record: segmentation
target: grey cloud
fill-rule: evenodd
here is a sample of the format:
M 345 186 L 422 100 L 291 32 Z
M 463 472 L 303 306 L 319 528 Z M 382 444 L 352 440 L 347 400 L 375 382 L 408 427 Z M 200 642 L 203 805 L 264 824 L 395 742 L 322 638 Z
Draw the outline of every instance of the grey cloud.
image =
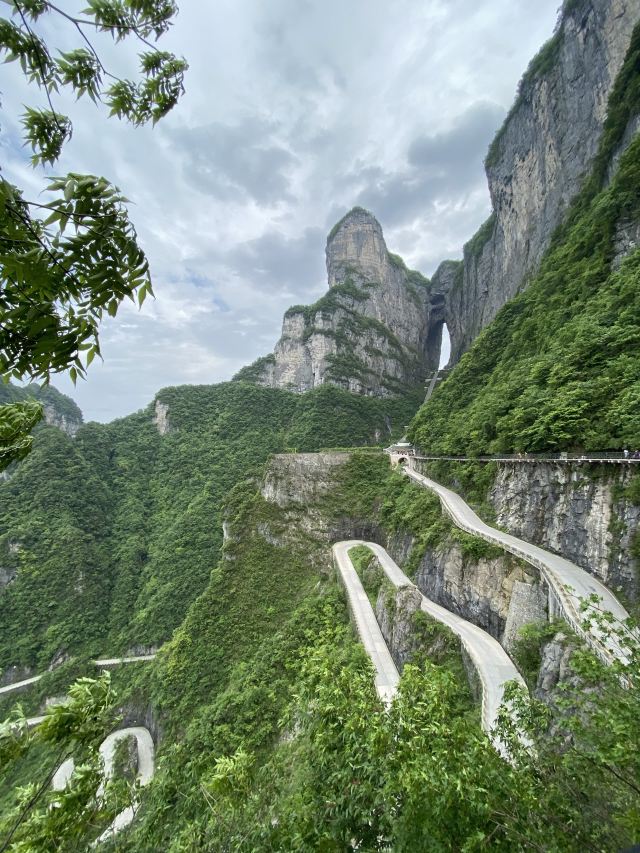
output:
M 485 183 L 485 178 L 482 163 L 488 146 L 504 115 L 504 109 L 490 102 L 479 102 L 474 104 L 457 119 L 449 130 L 429 136 L 422 134 L 409 143 L 407 154 L 407 165 L 395 172 L 383 172 L 376 168 L 366 168 L 351 177 L 365 184 L 365 189 L 359 192 L 358 202 L 378 212 L 385 221 L 394 226 L 410 221 L 442 198 L 452 201 L 457 197 L 464 196 Z
M 248 119 L 240 123 L 232 125 L 217 123 L 195 128 L 171 129 L 165 132 L 180 153 L 179 160 L 185 180 L 197 189 L 222 201 L 245 201 L 252 198 L 258 204 L 270 204 L 289 199 L 290 171 L 297 161 L 295 156 L 283 146 L 273 139 L 273 129 L 269 124 L 256 119 Z
M 305 228 L 298 237 L 290 238 L 279 231 L 271 230 L 252 240 L 238 244 L 225 255 L 225 259 L 237 273 L 261 286 L 272 286 L 280 290 L 286 288 L 300 298 L 307 296 L 317 289 L 320 284 L 325 282 L 324 247 L 326 235 L 321 228 Z
M 407 159 L 410 166 L 450 178 L 455 178 L 461 167 L 466 171 L 482 162 L 488 146 L 504 116 L 504 109 L 497 104 L 485 101 L 481 101 L 473 104 L 456 120 L 449 131 L 416 137 L 408 148 Z

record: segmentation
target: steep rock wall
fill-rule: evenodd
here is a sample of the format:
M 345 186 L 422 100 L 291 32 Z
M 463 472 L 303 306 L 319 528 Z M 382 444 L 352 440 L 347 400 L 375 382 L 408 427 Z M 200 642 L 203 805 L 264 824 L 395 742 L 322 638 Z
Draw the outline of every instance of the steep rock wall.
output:
M 640 506 L 633 503 L 628 494 L 633 473 L 622 465 L 568 465 L 548 463 L 524 464 L 500 464 L 490 497 L 495 510 L 497 524 L 510 533 L 562 555 L 596 576 L 614 592 L 622 592 L 631 602 L 638 599 L 638 568 L 633 546 L 640 524 Z
M 306 537 L 309 550 L 320 548 L 318 560 L 328 566 L 328 546 L 339 540 L 358 538 L 384 542 L 384 538 L 374 519 L 360 517 L 349 512 L 348 507 L 336 515 L 330 511 L 331 492 L 338 486 L 342 469 L 352 457 L 347 453 L 326 453 L 303 453 L 277 454 L 272 457 L 266 469 L 260 488 L 261 495 L 268 502 L 274 504 L 282 511 L 281 517 L 285 519 L 285 527 L 277 528 L 266 524 L 259 532 L 262 536 L 273 544 L 286 545 L 290 541 L 299 541 L 301 535 Z M 228 525 L 225 525 L 225 539 L 228 538 Z
M 532 62 L 521 83 L 515 104 L 491 147 L 485 163 L 493 209 L 492 216 L 465 247 L 463 273 L 453 282 L 443 280 L 446 269 L 441 268 L 434 277 L 433 286 L 446 289 L 446 320 L 452 340 L 452 360 L 454 364 L 505 303 L 526 286 L 527 278 L 536 270 L 554 232 L 590 170 L 600 141 L 609 95 L 628 48 L 634 27 L 640 18 L 640 0 L 581 0 L 566 3 L 556 33 Z M 638 126 L 633 121 L 620 146 L 626 148 Z
M 520 627 L 529 622 L 547 619 L 548 590 L 537 571 L 508 555 L 488 558 L 474 558 L 464 555 L 459 543 L 446 541 L 435 548 L 427 548 L 416 570 L 415 583 L 422 593 L 432 600 L 486 630 L 510 652 Z M 397 536 L 389 542 L 389 550 L 401 566 L 409 556 L 413 543 L 410 537 L 400 540 Z

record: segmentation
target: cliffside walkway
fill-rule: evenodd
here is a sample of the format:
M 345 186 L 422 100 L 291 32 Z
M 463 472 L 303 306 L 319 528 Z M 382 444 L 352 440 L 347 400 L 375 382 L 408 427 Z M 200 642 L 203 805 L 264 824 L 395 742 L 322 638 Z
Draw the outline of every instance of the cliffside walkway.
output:
M 143 662 L 154 660 L 156 656 L 155 654 L 123 657 L 96 659 L 92 662 L 97 668 L 105 669 L 124 664 Z M 0 687 L 0 696 L 15 691 L 25 689 L 41 680 L 45 674 L 40 674 L 29 678 Z
M 359 635 L 376 669 L 376 687 L 381 698 L 387 702 L 396 694 L 398 674 L 379 627 L 371 605 L 348 554 L 350 549 L 363 544 L 373 552 L 390 582 L 397 588 L 408 586 L 416 587 L 391 558 L 385 549 L 375 543 L 359 540 L 337 542 L 333 547 L 334 561 L 345 584 L 351 610 L 356 620 Z M 498 711 L 502 703 L 505 682 L 516 681 L 526 688 L 523 680 L 515 666 L 501 645 L 492 637 L 477 626 L 452 613 L 421 594 L 421 610 L 434 619 L 446 625 L 459 637 L 480 679 L 482 690 L 482 707 L 481 718 L 482 726 L 497 750 L 504 754 L 503 746 L 491 733 L 497 719 Z
M 588 606 L 586 614 L 582 609 L 582 602 L 595 594 L 600 600 L 597 610 L 610 612 L 621 623 L 630 616 L 614 595 L 596 578 L 575 564 L 561 557 L 490 526 L 480 519 L 459 495 L 409 467 L 404 467 L 403 472 L 415 482 L 437 494 L 440 499 L 443 509 L 456 525 L 467 532 L 499 546 L 536 567 L 540 570 L 550 589 L 552 610 L 556 610 L 605 662 L 610 663 L 617 659 L 625 662 L 625 650 L 609 637 L 604 637 L 596 628 L 586 632 L 582 623 L 592 606 Z
M 640 465 L 640 457 L 630 455 L 625 457 L 623 453 L 613 453 L 609 452 L 582 454 L 556 453 L 536 454 L 510 454 L 470 456 L 446 455 L 426 455 L 407 449 L 402 449 L 402 445 L 387 447 L 387 451 L 421 461 L 488 462 L 520 463 L 527 464 L 544 462 L 564 464 L 599 463 L 608 463 L 628 465 Z

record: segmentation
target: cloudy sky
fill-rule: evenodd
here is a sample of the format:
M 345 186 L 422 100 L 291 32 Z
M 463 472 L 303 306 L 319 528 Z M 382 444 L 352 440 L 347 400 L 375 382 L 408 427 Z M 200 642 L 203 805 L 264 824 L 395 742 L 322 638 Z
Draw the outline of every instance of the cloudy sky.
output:
M 356 203 L 367 207 L 380 219 L 389 248 L 428 276 L 442 259 L 460 256 L 461 247 L 490 211 L 482 160 L 489 143 L 513 99 L 518 80 L 532 55 L 553 31 L 559 0 L 368 0 L 219 0 L 183 2 L 172 32 L 158 44 L 188 59 L 187 92 L 177 108 L 154 129 L 129 127 L 84 101 L 55 104 L 74 119 L 74 135 L 54 173 L 77 171 L 104 175 L 118 185 L 132 202 L 131 215 L 152 266 L 156 299 L 139 310 L 125 304 L 102 328 L 103 365 L 94 361 L 87 380 L 74 388 L 64 376 L 52 383 L 78 401 L 87 419 L 106 421 L 145 406 L 160 387 L 185 383 L 209 383 L 228 379 L 243 365 L 272 350 L 280 330 L 282 314 L 289 304 L 314 301 L 326 288 L 324 253 L 326 234 L 334 222 Z M 20 139 L 19 118 L 23 103 L 40 104 L 38 93 L 25 86 L 16 67 L 2 66 L 2 125 L 0 155 L 4 174 L 35 198 L 46 176 L 30 167 Z M 110 67 L 122 74 L 135 70 L 136 45 L 102 46 Z M 47 36 L 62 49 L 73 45 L 73 32 L 50 24 Z M 83 3 L 67 0 L 66 7 L 80 9 Z

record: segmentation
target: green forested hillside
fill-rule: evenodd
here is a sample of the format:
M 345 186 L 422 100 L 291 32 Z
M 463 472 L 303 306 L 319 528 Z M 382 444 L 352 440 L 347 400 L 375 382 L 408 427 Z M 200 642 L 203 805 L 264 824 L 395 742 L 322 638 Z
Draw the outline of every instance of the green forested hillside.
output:
M 412 423 L 409 437 L 423 448 L 438 453 L 471 453 L 640 447 L 640 252 L 636 249 L 619 263 L 614 263 L 620 233 L 640 220 L 640 138 L 636 137 L 624 154 L 611 183 L 607 185 L 608 165 L 630 119 L 640 111 L 640 29 L 636 29 L 630 50 L 611 97 L 606 126 L 594 171 L 557 234 L 535 278 L 524 292 L 506 305 L 481 335 Z
M 398 433 L 418 407 L 417 395 L 393 402 L 359 397 L 329 386 L 303 396 L 238 382 L 215 385 L 164 389 L 157 398 L 168 407 L 169 431 L 161 437 L 152 421 L 151 409 L 106 425 L 87 423 L 73 440 L 51 426 L 41 429 L 34 451 L 9 480 L 0 484 L 0 565 L 18 574 L 0 596 L 0 666 L 27 665 L 42 669 L 56 654 L 92 655 L 163 643 L 181 622 L 191 601 L 204 589 L 217 563 L 222 540 L 221 511 L 223 498 L 236 483 L 257 470 L 270 454 L 288 449 L 316 450 L 326 446 L 363 444 L 390 439 L 389 427 Z
M 398 698 L 389 714 L 376 698 L 370 666 L 349 625 L 342 593 L 329 573 L 328 540 L 321 524 L 312 535 L 301 521 L 310 514 L 346 532 L 369 522 L 382 532 L 417 534 L 417 552 L 424 549 L 424 518 L 430 545 L 448 536 L 448 525 L 421 489 L 391 470 L 383 454 L 357 453 L 339 470 L 329 493 L 298 509 L 265 502 L 254 479 L 237 485 L 228 502 L 229 539 L 217 570 L 154 667 L 145 669 L 135 687 L 164 719 L 162 761 L 139 818 L 123 841 L 132 853 L 154 850 L 268 851 L 425 850 L 498 850 L 545 849 L 563 851 L 621 849 L 637 829 L 637 793 L 626 783 L 637 771 L 637 754 L 612 733 L 626 731 L 634 743 L 636 688 L 628 692 L 612 672 L 595 707 L 583 685 L 604 679 L 604 669 L 588 653 L 576 665 L 582 678 L 576 691 L 568 687 L 565 699 L 569 708 L 579 708 L 574 730 L 579 748 L 568 750 L 562 727 L 549 739 L 547 706 L 535 705 L 529 721 L 540 749 L 520 754 L 517 768 L 503 761 L 482 734 L 460 660 L 441 656 L 436 660 L 419 651 L 404 671 Z M 618 779 L 606 769 L 610 759 L 626 776 Z

